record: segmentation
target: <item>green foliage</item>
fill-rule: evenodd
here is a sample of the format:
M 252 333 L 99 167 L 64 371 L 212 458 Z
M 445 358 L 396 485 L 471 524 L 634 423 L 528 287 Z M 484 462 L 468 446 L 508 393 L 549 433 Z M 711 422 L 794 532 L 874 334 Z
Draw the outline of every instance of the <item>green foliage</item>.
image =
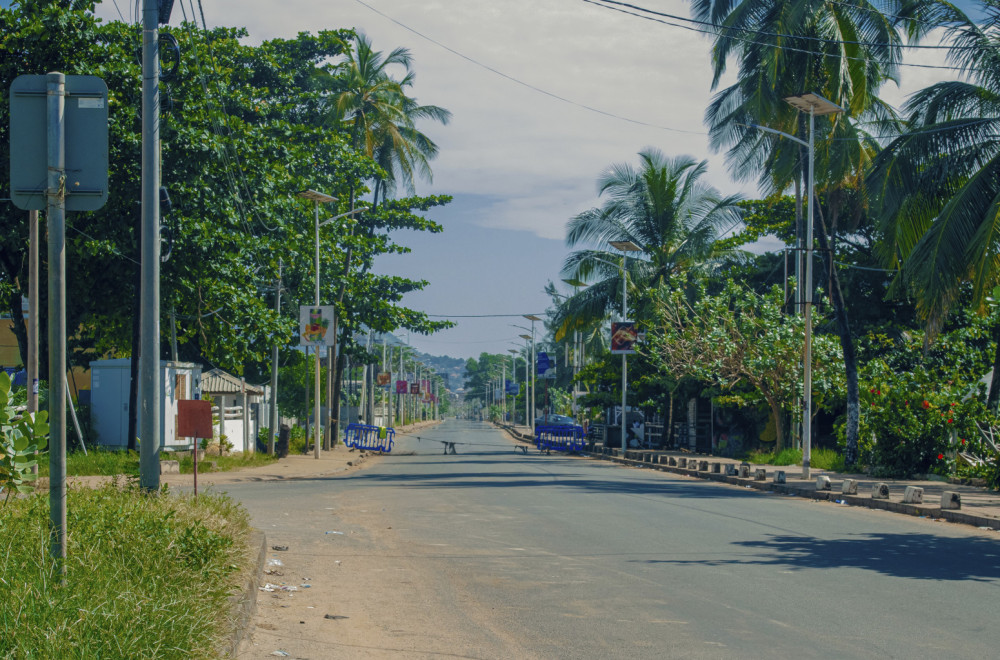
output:
M 779 466 L 798 466 L 802 465 L 803 455 L 802 450 L 787 448 L 778 453 L 763 451 L 750 452 L 747 456 L 747 460 L 752 463 Z M 813 468 L 835 472 L 846 472 L 844 457 L 838 452 L 832 449 L 822 448 L 812 448 L 810 464 Z
M 0 580 L 6 596 L 0 600 L 0 628 L 11 633 L 0 636 L 0 657 L 80 658 L 113 657 L 216 657 L 221 642 L 230 636 L 229 595 L 241 582 L 237 575 L 250 564 L 249 515 L 238 505 L 222 495 L 201 495 L 198 499 L 145 494 L 136 489 L 109 485 L 99 488 L 71 489 L 67 495 L 68 540 L 65 587 L 47 557 L 48 517 L 47 494 L 14 500 L 0 519 Z
M 10 376 L 4 371 L 0 371 L 0 493 L 6 492 L 5 503 L 9 500 L 15 490 L 22 493 L 33 492 L 30 482 L 37 477 L 31 472 L 31 468 L 37 465 L 35 454 L 46 447 L 49 430 L 46 411 L 40 411 L 33 414 L 25 412 L 19 415 L 12 404 Z

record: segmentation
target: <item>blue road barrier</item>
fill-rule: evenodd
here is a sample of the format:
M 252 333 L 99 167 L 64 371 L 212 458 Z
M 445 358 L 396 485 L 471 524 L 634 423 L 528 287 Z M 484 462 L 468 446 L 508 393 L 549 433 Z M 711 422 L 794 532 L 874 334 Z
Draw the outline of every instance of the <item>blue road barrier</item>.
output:
M 586 434 L 581 426 L 537 426 L 535 443 L 540 451 L 549 451 L 554 450 L 558 451 L 575 452 L 585 451 L 586 445 Z
M 360 424 L 349 424 L 345 430 L 344 444 L 348 447 L 384 453 L 391 452 L 394 440 L 395 430 L 391 428 Z

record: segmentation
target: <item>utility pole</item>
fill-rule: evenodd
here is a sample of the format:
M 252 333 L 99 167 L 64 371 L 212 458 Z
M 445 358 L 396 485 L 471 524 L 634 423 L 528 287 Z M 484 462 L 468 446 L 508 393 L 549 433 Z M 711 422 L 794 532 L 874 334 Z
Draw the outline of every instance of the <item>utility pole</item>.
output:
M 38 287 L 39 261 L 38 210 L 30 210 L 29 217 L 29 314 L 27 332 L 28 343 L 27 352 L 27 412 L 32 413 L 38 412 L 38 385 L 39 381 L 38 364 L 38 343 L 39 315 Z M 37 464 L 31 468 L 33 474 L 39 473 Z
M 159 375 L 160 343 L 160 274 L 159 189 L 160 179 L 159 156 L 159 68 L 158 45 L 159 5 L 157 0 L 143 0 L 142 73 L 142 179 L 141 183 L 142 231 L 140 343 L 142 347 L 140 358 L 140 379 L 142 390 L 140 417 L 140 487 L 154 493 L 160 486 L 159 463 L 161 403 L 161 385 Z M 64 400 L 64 392 L 58 392 L 59 400 Z
M 271 398 L 270 403 L 270 418 L 268 444 L 268 453 L 273 456 L 275 453 L 275 435 L 278 424 L 277 395 L 278 374 L 279 362 L 279 348 L 276 341 L 272 348 Z M 279 258 L 279 269 L 275 292 L 275 307 L 276 317 L 280 318 L 281 304 L 282 271 L 283 261 Z
M 50 492 L 50 536 L 51 554 L 60 575 L 65 576 L 66 543 L 67 539 L 66 490 L 66 418 L 65 389 L 66 358 L 65 341 L 66 333 L 65 310 L 65 128 L 64 121 L 65 99 L 65 74 L 50 72 L 47 76 L 47 161 L 48 165 L 46 214 L 48 227 L 48 321 L 49 356 Z

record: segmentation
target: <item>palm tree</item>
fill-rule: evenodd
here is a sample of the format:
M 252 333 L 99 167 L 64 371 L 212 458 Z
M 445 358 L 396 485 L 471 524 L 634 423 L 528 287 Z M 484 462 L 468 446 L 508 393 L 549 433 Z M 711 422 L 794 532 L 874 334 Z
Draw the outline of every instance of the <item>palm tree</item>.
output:
M 628 259 L 627 281 L 640 294 L 678 278 L 692 279 L 709 274 L 723 265 L 742 258 L 742 252 L 719 249 L 716 242 L 725 233 L 741 223 L 740 196 L 724 196 L 701 180 L 707 169 L 707 161 L 697 161 L 687 156 L 671 158 L 654 148 L 646 148 L 639 153 L 641 165 L 638 169 L 627 163 L 614 164 L 598 179 L 598 192 L 605 200 L 602 206 L 588 210 L 571 219 L 567 226 L 567 244 L 572 247 L 583 244 L 598 246 L 574 251 L 565 260 L 562 274 L 582 281 L 597 277 L 597 281 L 569 299 L 555 310 L 549 326 L 556 328 L 556 336 L 574 328 L 592 332 L 608 315 L 620 310 L 623 270 L 615 265 L 620 257 L 606 247 L 612 241 L 630 241 L 641 248 L 642 258 Z M 633 310 L 640 310 L 648 303 L 644 295 L 631 297 Z M 674 390 L 665 405 L 672 418 Z
M 729 260 L 740 257 L 741 253 L 717 251 L 715 241 L 741 222 L 740 196 L 722 196 L 715 189 L 701 181 L 707 170 L 707 163 L 685 156 L 670 158 L 653 147 L 639 152 L 641 167 L 637 169 L 628 163 L 613 164 L 598 180 L 598 193 L 607 198 L 603 205 L 575 216 L 567 225 L 567 244 L 572 247 L 582 244 L 601 246 L 572 252 L 566 259 L 562 269 L 565 276 L 587 280 L 597 275 L 598 281 L 568 300 L 557 317 L 558 321 L 602 319 L 620 307 L 621 269 L 614 264 L 621 258 L 607 247 L 610 241 L 631 241 L 640 247 L 644 258 L 629 260 L 629 279 L 634 287 L 645 289 L 657 286 L 673 275 L 685 273 L 691 276 L 706 274 Z
M 738 60 L 738 81 L 717 94 L 706 113 L 713 147 L 727 150 L 727 160 L 733 173 L 742 180 L 757 177 L 762 188 L 775 194 L 794 186 L 797 199 L 801 199 L 807 156 L 801 145 L 774 139 L 753 126 L 760 124 L 795 135 L 804 135 L 805 118 L 782 99 L 813 91 L 845 108 L 849 117 L 834 116 L 817 119 L 816 134 L 830 137 L 817 143 L 816 175 L 819 188 L 827 193 L 825 210 L 815 199 L 818 225 L 815 231 L 829 275 L 828 289 L 844 356 L 847 385 L 846 462 L 851 466 L 856 461 L 860 404 L 856 354 L 838 274 L 832 263 L 839 218 L 851 191 L 863 188 L 863 173 L 878 151 L 878 144 L 865 129 L 871 126 L 880 129 L 897 121 L 894 111 L 876 96 L 884 82 L 896 79 L 901 56 L 901 28 L 913 39 L 929 29 L 920 12 L 926 4 L 921 0 L 898 0 L 834 2 L 826 0 L 693 0 L 693 15 L 716 26 L 713 89 L 717 88 L 731 56 Z M 802 204 L 796 205 L 797 234 L 802 237 Z
M 880 255 L 886 267 L 899 271 L 894 287 L 914 296 L 919 314 L 926 320 L 929 340 L 939 331 L 963 284 L 971 283 L 974 303 L 982 307 L 1000 278 L 1000 116 L 1000 0 L 983 0 L 981 9 L 986 16 L 978 24 L 952 4 L 941 2 L 934 7 L 934 17 L 950 39 L 949 59 L 966 74 L 965 80 L 937 83 L 913 95 L 905 106 L 909 130 L 889 144 L 876 160 L 869 180 L 884 241 Z M 988 403 L 995 408 L 1000 397 L 1000 344 L 998 340 Z M 1000 326 L 994 332 L 994 339 L 1000 339 Z
M 373 49 L 370 39 L 362 33 L 357 33 L 354 48 L 347 51 L 346 60 L 340 67 L 334 81 L 335 90 L 327 114 L 328 123 L 338 126 L 345 126 L 350 133 L 354 148 L 375 161 L 383 172 L 375 178 L 372 207 L 384 204 L 399 182 L 412 191 L 414 175 L 431 178 L 429 162 L 438 152 L 436 144 L 416 128 L 416 122 L 423 119 L 433 119 L 447 125 L 452 113 L 440 107 L 419 105 L 416 100 L 406 95 L 406 90 L 413 85 L 412 58 L 407 48 L 396 48 L 387 55 Z M 335 367 L 333 401 L 334 414 L 333 433 L 339 432 L 339 402 L 345 354 L 342 350 Z M 343 303 L 353 252 L 350 243 L 345 254 L 340 288 L 337 299 L 338 305 Z M 393 67 L 403 67 L 404 75 L 399 79 L 393 78 L 390 72 Z M 351 335 L 346 328 L 341 332 L 343 345 L 351 340 Z M 359 229 L 371 235 L 375 229 L 360 222 Z M 353 210 L 355 192 L 352 187 L 350 205 Z M 337 321 L 335 317 L 333 332 L 337 333 Z

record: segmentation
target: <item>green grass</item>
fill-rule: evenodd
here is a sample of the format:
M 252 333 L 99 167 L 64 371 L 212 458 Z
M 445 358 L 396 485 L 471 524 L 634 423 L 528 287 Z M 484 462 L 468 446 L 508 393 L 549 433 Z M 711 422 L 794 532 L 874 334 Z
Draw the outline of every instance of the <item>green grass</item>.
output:
M 144 494 L 134 488 L 111 484 L 95 489 L 71 489 L 68 494 L 66 584 L 62 587 L 48 555 L 48 495 L 39 495 L 13 500 L 0 510 L 0 580 L 4 594 L 0 601 L 0 658 L 206 658 L 219 656 L 220 643 L 227 635 L 228 596 L 250 565 L 252 553 L 248 546 L 249 518 L 245 510 L 224 496 L 212 495 L 197 498 Z
M 67 455 L 67 464 L 66 468 L 68 476 L 92 476 L 96 475 L 111 476 L 118 475 L 139 476 L 139 452 L 123 450 L 118 451 L 93 448 L 85 455 L 81 452 L 73 452 Z M 254 453 L 246 456 L 239 454 L 223 456 L 208 456 L 205 460 L 216 461 L 216 471 L 229 471 L 273 463 L 278 459 L 263 453 Z M 193 473 L 192 458 L 188 455 L 179 459 L 181 473 Z M 48 476 L 49 465 L 48 454 L 43 454 L 39 461 L 39 476 Z M 162 453 L 161 459 L 178 459 L 174 454 Z
M 746 457 L 750 463 L 780 466 L 802 465 L 802 451 L 795 449 L 785 449 L 776 455 L 772 452 L 756 451 L 752 452 Z M 845 472 L 844 458 L 836 450 L 821 448 L 812 449 L 810 464 L 813 468 L 838 472 Z

